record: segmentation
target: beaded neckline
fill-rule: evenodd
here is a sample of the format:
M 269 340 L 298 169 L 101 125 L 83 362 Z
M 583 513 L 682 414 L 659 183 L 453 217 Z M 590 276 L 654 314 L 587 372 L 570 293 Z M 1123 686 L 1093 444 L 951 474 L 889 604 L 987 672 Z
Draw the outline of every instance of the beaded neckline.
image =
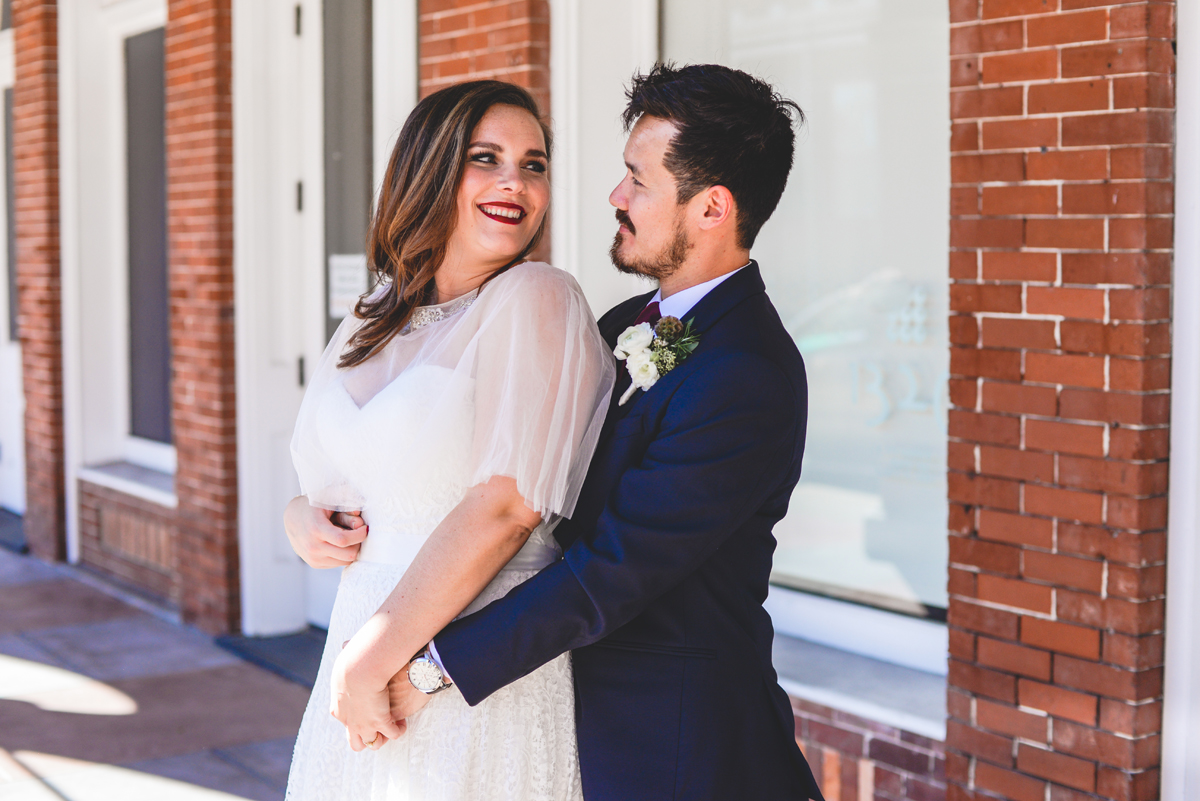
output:
M 478 296 L 480 290 L 477 288 L 459 297 L 441 304 L 416 307 L 408 323 L 402 331 L 401 335 L 407 334 L 431 324 L 440 321 L 466 309 L 474 303 Z

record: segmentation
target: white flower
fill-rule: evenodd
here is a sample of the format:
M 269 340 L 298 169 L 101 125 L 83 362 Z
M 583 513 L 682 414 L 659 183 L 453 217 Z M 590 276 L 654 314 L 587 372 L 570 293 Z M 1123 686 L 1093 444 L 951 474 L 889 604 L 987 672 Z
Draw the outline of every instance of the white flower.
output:
M 652 359 L 648 351 L 644 350 L 630 356 L 628 360 L 627 365 L 633 384 L 641 389 L 646 390 L 653 386 L 660 376 L 658 368 Z
M 617 345 L 613 352 L 617 359 L 624 359 L 649 347 L 654 337 L 653 330 L 648 322 L 627 328 L 618 338 Z
M 660 377 L 660 372 L 652 357 L 650 350 L 645 347 L 628 356 L 626 363 L 632 382 L 630 386 L 619 400 L 619 405 L 624 405 L 632 396 L 635 390 L 640 389 L 644 391 L 653 387 Z

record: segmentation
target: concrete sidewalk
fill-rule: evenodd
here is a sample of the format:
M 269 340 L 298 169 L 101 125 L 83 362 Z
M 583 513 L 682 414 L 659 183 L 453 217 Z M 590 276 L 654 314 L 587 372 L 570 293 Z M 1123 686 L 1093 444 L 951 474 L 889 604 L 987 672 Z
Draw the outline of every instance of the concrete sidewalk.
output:
M 201 634 L 164 620 L 78 579 L 75 572 L 0 550 L 0 801 L 218 801 L 238 798 L 277 801 L 283 798 L 291 752 L 309 690 L 239 659 Z

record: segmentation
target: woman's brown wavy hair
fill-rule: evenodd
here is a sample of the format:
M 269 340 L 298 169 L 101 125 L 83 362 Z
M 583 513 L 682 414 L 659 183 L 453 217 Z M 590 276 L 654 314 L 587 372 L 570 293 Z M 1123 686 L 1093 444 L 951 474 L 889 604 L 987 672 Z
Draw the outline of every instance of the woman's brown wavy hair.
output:
M 549 154 L 552 136 L 533 97 L 523 88 L 499 81 L 479 80 L 450 86 L 423 99 L 407 118 L 388 163 L 366 244 L 370 267 L 378 283 L 387 287 L 381 294 L 360 297 L 353 314 L 365 321 L 350 339 L 337 365 L 342 369 L 362 363 L 405 327 L 416 307 L 428 303 L 433 294 L 435 273 L 444 259 L 449 240 L 457 223 L 457 194 L 466 163 L 466 156 L 472 133 L 487 111 L 495 105 L 508 105 L 527 110 L 540 124 Z M 546 224 L 545 218 L 524 250 L 494 275 L 520 262 L 540 243 Z

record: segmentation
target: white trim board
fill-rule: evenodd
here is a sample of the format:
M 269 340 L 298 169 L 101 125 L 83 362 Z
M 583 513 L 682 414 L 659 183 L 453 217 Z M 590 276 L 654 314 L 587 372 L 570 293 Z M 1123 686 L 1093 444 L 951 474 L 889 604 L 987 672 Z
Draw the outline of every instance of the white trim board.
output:
M 772 585 L 764 607 L 771 616 L 776 632 L 891 663 L 939 675 L 947 675 L 948 629 L 942 624 L 783 588 Z
M 60 246 L 65 486 L 68 561 L 76 562 L 80 559 L 77 479 L 83 466 L 136 456 L 138 443 L 128 444 L 127 280 L 124 167 L 125 163 L 123 39 L 167 23 L 167 0 L 82 0 L 58 5 Z M 173 455 L 157 452 L 156 465 L 166 464 Z
M 1172 368 L 1168 539 L 1164 705 L 1161 797 L 1163 801 L 1190 801 L 1200 796 L 1200 634 L 1196 629 L 1196 611 L 1200 602 L 1200 361 L 1200 249 L 1200 55 L 1200 10 L 1194 2 L 1177 4 L 1178 69 L 1176 94 L 1175 215 L 1172 333 Z
M 377 192 L 399 132 L 408 115 L 417 103 L 419 78 L 417 53 L 418 31 L 418 12 L 416 0 L 372 0 L 372 120 L 373 186 Z

